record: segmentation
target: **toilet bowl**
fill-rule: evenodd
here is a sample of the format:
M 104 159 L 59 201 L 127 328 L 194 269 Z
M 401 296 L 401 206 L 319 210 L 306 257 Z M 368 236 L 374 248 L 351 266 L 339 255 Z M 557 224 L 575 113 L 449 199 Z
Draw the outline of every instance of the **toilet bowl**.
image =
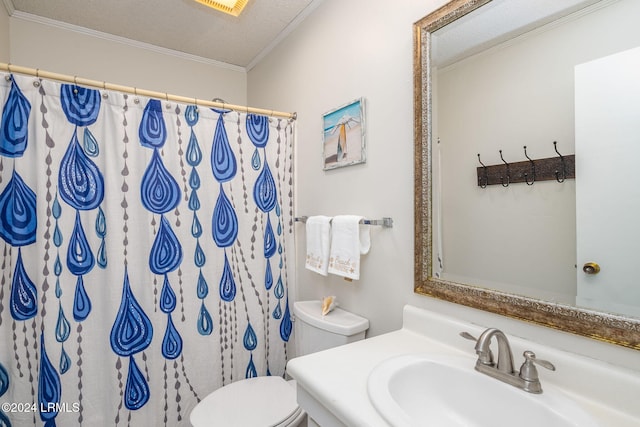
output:
M 223 426 L 228 427 L 296 427 L 305 419 L 305 412 L 297 405 L 295 383 L 276 376 L 264 376 L 241 380 L 215 390 L 195 406 L 190 415 L 190 421 L 193 427 Z M 294 328 L 296 348 L 296 355 L 301 356 L 363 339 L 370 323 L 366 319 L 341 309 L 337 308 L 325 316 L 321 315 L 321 301 L 302 301 L 294 303 L 294 313 L 295 317 Z
M 193 410 L 190 415 L 190 422 L 195 427 L 214 426 L 237 427 L 268 427 L 276 427 L 295 426 L 299 425 L 305 415 L 296 402 L 296 395 L 295 384 L 291 384 L 280 377 L 270 376 L 262 376 L 243 380 L 232 383 L 213 392 L 204 398 Z

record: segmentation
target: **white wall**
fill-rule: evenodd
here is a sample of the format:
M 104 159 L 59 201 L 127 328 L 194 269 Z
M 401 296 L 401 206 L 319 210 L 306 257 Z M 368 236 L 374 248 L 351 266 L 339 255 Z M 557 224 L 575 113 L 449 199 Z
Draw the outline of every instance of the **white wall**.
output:
M 10 45 L 11 49 L 10 62 L 17 65 L 122 85 L 189 97 L 204 99 L 222 98 L 228 103 L 246 105 L 246 72 L 241 68 L 176 53 L 166 50 L 152 50 L 138 44 L 103 36 L 99 33 L 87 32 L 72 26 L 63 27 L 47 22 L 40 22 L 12 17 L 10 21 Z
M 341 306 L 371 319 L 370 336 L 401 327 L 401 307 L 413 298 L 413 163 L 412 24 L 437 6 L 444 4 L 445 0 L 415 1 L 402 1 L 402 7 L 382 1 L 356 0 L 345 1 L 325 0 L 312 15 L 273 52 L 248 73 L 249 104 L 268 104 L 275 109 L 298 112 L 296 159 L 296 215 L 317 215 L 358 214 L 374 219 L 393 217 L 394 228 L 371 227 L 371 252 L 362 259 L 360 280 L 349 283 L 335 276 L 324 277 L 304 269 L 305 241 L 304 224 L 297 224 L 297 291 L 299 299 L 320 298 L 327 295 L 336 295 Z M 322 114 L 358 97 L 365 97 L 367 163 L 328 171 L 322 171 Z
M 5 7 L 0 5 L 0 62 L 9 62 L 10 55 L 9 54 L 9 17 Z
M 276 110 L 298 112 L 296 159 L 296 215 L 305 215 L 354 213 L 373 218 L 389 216 L 395 220 L 392 229 L 372 228 L 372 250 L 363 258 L 360 281 L 349 283 L 335 277 L 326 278 L 304 269 L 305 241 L 304 225 L 297 224 L 297 282 L 291 291 L 293 299 L 317 299 L 327 295 L 336 295 L 342 307 L 370 319 L 369 337 L 401 327 L 402 307 L 407 303 L 432 310 L 453 315 L 481 325 L 501 327 L 506 331 L 564 349 L 631 366 L 638 357 L 635 351 L 567 334 L 414 294 L 413 259 L 414 225 L 413 206 L 413 56 L 412 23 L 444 4 L 446 0 L 404 0 L 401 7 L 382 0 L 325 0 L 314 13 L 248 74 L 249 105 L 268 105 Z M 359 96 L 366 99 L 367 163 L 324 172 L 322 168 L 322 114 Z

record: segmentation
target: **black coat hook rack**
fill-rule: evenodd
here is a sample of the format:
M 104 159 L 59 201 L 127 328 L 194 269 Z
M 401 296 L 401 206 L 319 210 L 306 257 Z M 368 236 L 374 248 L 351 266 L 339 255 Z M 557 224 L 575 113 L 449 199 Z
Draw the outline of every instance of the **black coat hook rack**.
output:
M 524 182 L 528 185 L 533 185 L 535 182 L 542 181 L 554 180 L 561 183 L 568 179 L 575 179 L 575 155 L 562 155 L 558 150 L 556 141 L 553 141 L 554 149 L 558 156 L 540 159 L 532 159 L 527 153 L 527 146 L 523 147 L 525 156 L 527 160 L 511 163 L 507 162 L 503 156 L 502 150 L 500 150 L 500 156 L 502 163 L 488 166 L 484 164 L 481 160 L 480 154 L 478 154 L 478 160 L 481 166 L 477 167 L 477 185 L 484 189 L 489 185 L 501 185 L 506 188 L 511 184 Z

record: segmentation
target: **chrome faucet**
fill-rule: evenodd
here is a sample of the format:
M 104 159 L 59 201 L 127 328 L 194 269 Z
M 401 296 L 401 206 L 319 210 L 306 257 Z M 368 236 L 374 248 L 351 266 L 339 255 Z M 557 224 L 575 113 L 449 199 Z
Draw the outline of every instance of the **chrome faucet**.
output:
M 519 371 L 514 371 L 513 356 L 509 342 L 505 334 L 497 328 L 489 328 L 483 332 L 478 339 L 466 332 L 460 334 L 462 337 L 476 341 L 475 350 L 478 356 L 475 367 L 476 370 L 487 375 L 531 393 L 541 393 L 542 389 L 535 363 L 553 371 L 555 370 L 555 366 L 551 363 L 547 361 L 537 359 L 532 351 L 525 351 L 523 355 L 525 359 Z M 498 355 L 496 364 L 490 347 L 493 336 L 496 338 L 498 345 Z

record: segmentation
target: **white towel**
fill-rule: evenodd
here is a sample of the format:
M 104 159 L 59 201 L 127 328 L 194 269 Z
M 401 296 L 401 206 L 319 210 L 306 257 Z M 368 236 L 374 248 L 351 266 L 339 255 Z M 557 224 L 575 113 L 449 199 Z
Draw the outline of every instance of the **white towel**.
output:
M 359 280 L 360 264 L 360 255 L 368 253 L 370 246 L 370 231 L 368 225 L 360 225 L 359 222 L 364 217 L 353 215 L 344 215 L 334 217 L 332 221 L 331 234 L 331 248 L 330 252 L 328 272 L 354 280 Z
M 327 275 L 328 264 L 330 249 L 330 241 L 331 217 L 323 216 L 310 216 L 306 222 L 306 240 L 307 252 L 305 266 L 308 269 L 325 276 Z

